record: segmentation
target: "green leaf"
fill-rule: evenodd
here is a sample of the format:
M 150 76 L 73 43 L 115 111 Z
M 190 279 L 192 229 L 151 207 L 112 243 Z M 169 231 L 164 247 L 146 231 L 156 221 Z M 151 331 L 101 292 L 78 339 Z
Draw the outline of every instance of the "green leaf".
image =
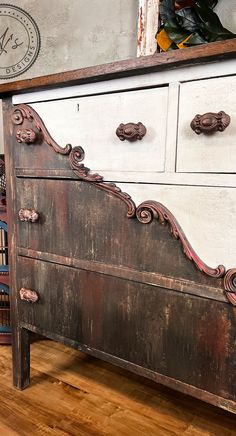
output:
M 194 10 L 198 16 L 198 17 L 201 22 L 199 28 L 201 32 L 207 41 L 210 42 L 227 39 L 234 37 L 233 33 L 223 27 L 217 14 L 207 5 L 205 1 L 201 0 L 198 0 L 193 7 Z
M 184 44 L 187 46 L 202 44 L 209 42 L 234 38 L 236 37 L 236 35 L 223 27 L 219 18 L 213 10 L 219 0 L 197 0 L 193 7 L 183 7 L 180 11 L 175 11 L 175 0 L 163 0 L 160 4 L 160 16 L 165 30 L 169 37 L 173 42 L 170 50 L 177 48 L 176 44 L 179 44 L 190 35 L 191 35 L 187 42 Z
M 176 12 L 176 18 L 178 25 L 191 33 L 192 33 L 198 30 L 199 29 L 199 25 L 201 22 L 198 16 L 192 8 L 188 7 L 186 7 Z
M 206 44 L 207 42 L 200 34 L 196 33 L 192 34 L 191 36 L 186 43 L 183 44 L 187 47 L 197 45 Z
M 177 45 L 174 43 L 172 43 L 168 50 L 169 51 L 173 51 L 179 49 Z
M 163 0 L 160 4 L 159 9 L 161 21 L 166 22 L 168 19 L 175 18 L 175 10 L 174 1 L 172 0 Z
M 199 0 L 194 4 L 193 8 L 196 13 L 201 21 L 204 23 L 209 22 L 214 25 L 217 26 L 222 27 L 222 25 L 219 18 L 215 12 L 210 8 L 204 0 Z
M 211 1 L 208 0 L 209 5 L 211 9 L 215 9 L 213 8 L 217 5 L 218 1 L 219 0 L 209 0 Z

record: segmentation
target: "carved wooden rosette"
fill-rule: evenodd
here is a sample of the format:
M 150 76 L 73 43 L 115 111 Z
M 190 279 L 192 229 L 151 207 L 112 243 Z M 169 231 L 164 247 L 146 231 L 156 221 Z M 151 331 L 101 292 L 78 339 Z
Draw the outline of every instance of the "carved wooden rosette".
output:
M 39 219 L 39 215 L 37 211 L 33 209 L 27 209 L 23 208 L 19 210 L 18 214 L 20 221 L 25 222 L 30 222 L 34 223 L 38 221 Z
M 19 292 L 20 299 L 23 301 L 25 301 L 31 303 L 36 303 L 39 299 L 39 297 L 36 291 L 29 289 L 25 288 L 21 288 Z
M 37 136 L 36 132 L 32 129 L 18 129 L 16 133 L 16 136 L 17 142 L 22 143 L 30 144 L 36 142 Z
M 120 188 L 113 183 L 107 183 L 103 181 L 103 177 L 96 173 L 91 172 L 90 169 L 81 163 L 85 155 L 84 150 L 80 147 L 76 147 L 72 149 L 71 145 L 67 145 L 65 148 L 61 148 L 51 137 L 44 124 L 37 113 L 27 105 L 22 104 L 15 107 L 12 114 L 12 120 L 15 125 L 23 124 L 24 119 L 30 120 L 32 123 L 42 135 L 42 137 L 46 143 L 53 147 L 54 151 L 64 155 L 68 155 L 69 163 L 71 168 L 78 178 L 84 181 L 93 183 L 98 188 L 104 190 L 110 194 L 116 196 L 125 203 L 128 209 L 127 217 L 132 218 L 136 217 L 140 223 L 145 224 L 151 223 L 152 219 L 157 219 L 161 225 L 168 224 L 172 235 L 176 239 L 180 241 L 184 253 L 188 259 L 192 261 L 199 270 L 210 277 L 220 279 L 224 278 L 224 288 L 229 302 L 236 306 L 236 268 L 227 271 L 223 265 L 212 268 L 208 266 L 201 260 L 192 247 L 185 235 L 182 229 L 173 215 L 164 205 L 155 201 L 145 201 L 136 208 L 135 204 L 129 194 L 122 192 Z

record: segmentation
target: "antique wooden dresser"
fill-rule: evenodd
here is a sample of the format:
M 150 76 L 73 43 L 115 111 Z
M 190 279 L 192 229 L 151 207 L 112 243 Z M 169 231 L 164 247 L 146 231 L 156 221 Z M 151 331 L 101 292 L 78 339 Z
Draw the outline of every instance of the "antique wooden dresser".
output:
M 11 298 L 12 309 L 14 386 L 21 389 L 29 384 L 30 349 L 29 332 L 34 332 L 61 342 L 178 390 L 228 410 L 236 412 L 236 158 L 236 39 L 204 46 L 55 75 L 1 85 L 0 92 L 4 107 L 5 150 L 8 168 L 7 186 L 9 199 Z

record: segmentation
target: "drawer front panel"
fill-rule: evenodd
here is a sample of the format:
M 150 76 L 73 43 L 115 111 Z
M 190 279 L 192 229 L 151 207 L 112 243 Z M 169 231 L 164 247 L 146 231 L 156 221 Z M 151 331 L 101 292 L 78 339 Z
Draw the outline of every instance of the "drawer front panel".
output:
M 51 332 L 74 340 L 91 348 L 99 350 L 168 376 L 228 398 L 235 399 L 235 391 L 236 375 L 234 370 L 235 352 L 233 328 L 234 316 L 233 308 L 226 304 L 186 295 L 176 292 L 116 278 L 20 257 L 18 267 L 18 288 L 30 288 L 38 292 L 39 300 L 34 304 L 18 299 L 20 322 L 36 327 L 43 332 Z M 209 377 L 209 367 L 211 372 L 211 377 Z
M 101 190 L 92 183 L 76 181 L 39 179 L 17 179 L 17 205 L 16 214 L 21 208 L 34 209 L 39 213 L 39 219 L 35 222 L 21 222 L 18 218 L 17 227 L 17 244 L 20 249 L 38 252 L 46 253 L 49 260 L 51 254 L 67 259 L 68 263 L 72 259 L 120 267 L 131 268 L 143 272 L 153 272 L 170 277 L 181 278 L 205 285 L 219 286 L 217 279 L 209 278 L 198 270 L 193 263 L 185 258 L 180 241 L 172 237 L 169 225 L 163 226 L 157 219 L 146 225 L 134 218 L 130 220 L 127 216 L 127 204 L 116 196 Z M 123 187 L 132 193 L 134 188 L 146 195 L 144 199 L 150 198 L 160 200 L 158 187 L 134 184 Z M 189 214 L 188 199 L 195 195 L 194 187 L 189 191 L 181 190 L 182 202 Z M 200 224 L 192 230 L 201 232 Z M 197 200 L 202 192 L 196 188 Z M 205 231 L 205 222 L 201 219 L 201 223 Z M 162 187 L 163 191 L 168 191 L 169 187 Z M 60 263 L 65 263 L 64 259 L 59 259 Z M 209 266 L 216 267 L 213 262 Z M 191 230 L 191 221 L 188 226 Z M 191 237 L 186 233 L 192 243 Z M 156 187 L 156 193 L 152 191 Z M 174 258 L 174 262 L 169 260 Z
M 195 172 L 202 173 L 207 172 L 212 173 L 235 173 L 235 169 L 236 149 L 235 145 L 236 141 L 236 106 L 235 102 L 236 96 L 236 76 L 192 82 L 181 84 L 180 89 L 179 120 L 177 158 L 177 172 Z M 204 133 L 196 134 L 189 125 L 197 114 L 203 115 L 207 113 L 218 113 L 223 110 L 230 118 L 230 124 L 226 127 L 224 131 L 217 131 L 211 134 Z M 209 121 L 209 119 L 204 121 L 206 128 Z
M 74 146 L 81 145 L 86 153 L 86 162 L 93 170 L 101 173 L 108 172 L 113 180 L 112 173 L 118 171 L 126 173 L 134 173 L 135 177 L 142 180 L 142 172 L 164 172 L 167 111 L 168 87 L 160 88 L 78 98 L 34 104 L 32 106 L 42 118 L 52 136 L 59 144 L 64 145 L 70 143 Z M 140 121 L 146 128 L 146 133 L 142 140 L 120 140 L 116 134 L 116 130 L 121 123 L 138 123 Z

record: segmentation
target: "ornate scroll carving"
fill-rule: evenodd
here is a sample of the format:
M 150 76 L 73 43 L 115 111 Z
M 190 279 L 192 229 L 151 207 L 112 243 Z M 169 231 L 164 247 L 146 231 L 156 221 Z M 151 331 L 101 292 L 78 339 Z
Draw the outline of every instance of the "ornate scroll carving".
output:
M 36 303 L 39 299 L 39 297 L 36 291 L 30 289 L 22 288 L 21 288 L 19 292 L 20 299 L 27 302 L 32 303 Z
M 121 123 L 116 130 L 116 134 L 119 138 L 122 141 L 127 140 L 131 141 L 140 140 L 145 136 L 146 132 L 146 127 L 140 122 L 136 123 L 138 124 L 133 123 L 129 123 L 125 124 Z
M 40 117 L 30 106 L 24 104 L 20 104 L 14 108 L 11 117 L 13 124 L 20 125 L 24 123 L 24 120 L 27 120 L 33 124 L 41 134 L 45 142 L 49 145 L 53 147 L 54 151 L 60 154 L 66 155 L 70 153 L 72 147 L 69 143 L 63 148 L 56 143 L 52 138 Z M 26 129 L 19 129 L 17 132 L 21 131 Z M 17 140 L 19 139 L 18 134 L 16 134 Z M 21 142 L 26 142 L 24 141 L 18 141 Z M 32 133 L 32 129 L 31 130 Z
M 69 155 L 69 160 L 71 168 L 74 172 L 80 179 L 92 182 L 98 182 L 103 180 L 103 177 L 96 173 L 90 173 L 90 169 L 86 167 L 82 164 L 80 163 L 84 158 L 84 151 L 82 147 L 78 146 L 72 149 Z
M 71 150 L 69 157 L 69 161 L 71 168 L 76 175 L 81 179 L 85 181 L 91 182 L 95 182 L 97 187 L 110 193 L 118 197 L 125 202 L 128 208 L 127 217 L 132 218 L 135 214 L 135 209 L 136 211 L 135 205 L 131 198 L 128 194 L 121 191 L 121 189 L 112 183 L 107 183 L 103 182 L 103 177 L 96 173 L 91 173 L 89 168 L 85 167 L 81 162 L 84 158 L 85 154 L 82 147 L 76 147 Z
M 25 222 L 33 222 L 31 223 L 37 222 L 39 218 L 39 214 L 33 209 L 25 209 L 23 208 L 19 210 L 18 214 L 20 221 Z
M 186 255 L 189 260 L 193 261 L 197 268 L 202 272 L 206 274 L 211 277 L 220 278 L 224 276 L 225 272 L 225 268 L 222 264 L 215 268 L 212 268 L 206 265 L 197 255 L 188 241 L 182 229 L 175 218 L 169 210 L 164 206 L 160 203 L 153 201 L 147 201 L 140 204 L 137 209 L 136 212 L 137 219 L 142 223 L 146 224 L 151 222 L 154 218 L 159 220 L 160 224 L 169 224 L 170 230 L 174 238 L 180 240 L 182 245 L 184 254 Z
M 235 269 L 231 269 L 226 272 L 224 279 L 224 285 L 226 292 L 226 294 L 230 302 L 235 306 L 236 306 L 236 267 Z
M 113 183 L 108 183 L 102 182 L 104 183 L 99 183 L 97 184 L 98 188 L 106 191 L 119 198 L 124 202 L 125 202 L 128 208 L 127 216 L 128 218 L 132 218 L 135 216 L 136 208 L 135 204 L 132 199 L 130 195 L 124 192 L 117 186 Z
M 16 136 L 17 142 L 22 143 L 30 144 L 35 142 L 37 138 L 37 135 L 35 131 L 31 129 L 19 129 L 18 131 L 17 129 Z
M 190 125 L 192 129 L 197 134 L 205 133 L 206 134 L 211 134 L 217 131 L 224 131 L 230 123 L 230 116 L 223 111 L 219 111 L 221 112 L 215 113 L 210 112 L 202 115 L 197 114 L 192 121 Z

